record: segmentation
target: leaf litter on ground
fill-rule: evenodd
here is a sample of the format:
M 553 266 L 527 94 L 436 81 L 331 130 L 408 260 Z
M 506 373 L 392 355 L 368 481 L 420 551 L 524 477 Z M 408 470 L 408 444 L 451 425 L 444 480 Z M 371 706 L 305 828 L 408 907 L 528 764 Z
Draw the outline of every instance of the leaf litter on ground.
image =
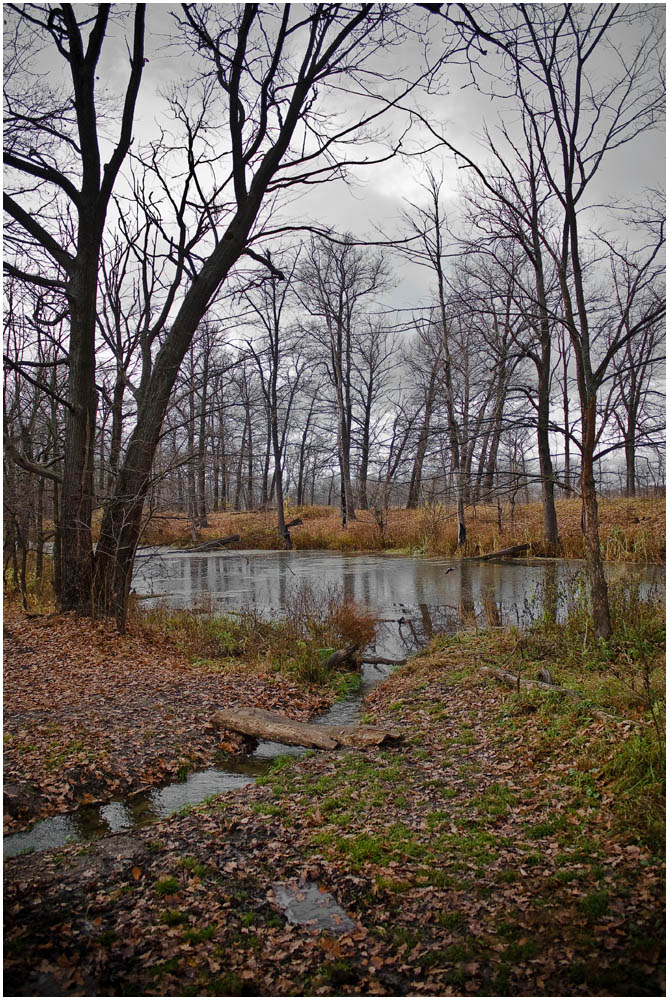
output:
M 618 826 L 611 790 L 580 767 L 591 744 L 613 748 L 625 737 L 625 724 L 594 719 L 576 707 L 520 699 L 472 670 L 479 647 L 495 640 L 468 635 L 409 663 L 369 696 L 366 709 L 376 723 L 403 727 L 406 741 L 399 748 L 323 753 L 280 763 L 257 784 L 140 831 L 10 861 L 5 868 L 6 986 L 18 995 L 223 995 L 663 995 L 663 862 Z M 356 928 L 339 934 L 287 921 L 272 887 L 277 885 L 318 886 L 337 900 Z M 60 702 L 59 713 L 70 707 L 71 693 Z M 25 645 L 40 636 L 22 630 Z M 506 637 L 497 636 L 498 650 L 504 653 Z

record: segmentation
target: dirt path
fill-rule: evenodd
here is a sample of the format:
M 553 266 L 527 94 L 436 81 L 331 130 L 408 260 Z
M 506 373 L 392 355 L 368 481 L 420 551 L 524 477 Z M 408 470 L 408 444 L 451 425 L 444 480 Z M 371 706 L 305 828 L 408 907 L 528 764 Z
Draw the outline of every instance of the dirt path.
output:
M 402 726 L 407 737 L 403 747 L 381 751 L 322 753 L 281 764 L 260 784 L 140 832 L 6 863 L 6 991 L 19 995 L 663 995 L 661 960 L 664 941 L 662 866 L 646 849 L 618 832 L 610 791 L 579 767 L 590 741 L 621 742 L 622 726 L 595 721 L 573 707 L 512 694 L 472 674 L 474 658 L 491 639 L 465 635 L 403 669 L 374 693 L 369 709 L 374 721 Z M 278 901 L 279 886 L 308 887 L 311 882 L 332 895 L 354 923 L 341 932 L 288 923 Z

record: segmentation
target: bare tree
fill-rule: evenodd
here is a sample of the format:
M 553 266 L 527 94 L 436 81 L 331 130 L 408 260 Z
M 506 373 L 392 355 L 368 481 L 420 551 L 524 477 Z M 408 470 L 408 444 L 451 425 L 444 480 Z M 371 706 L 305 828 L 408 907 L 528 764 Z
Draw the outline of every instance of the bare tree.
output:
M 590 307 L 584 273 L 588 252 L 580 210 L 603 164 L 615 151 L 660 122 L 664 108 L 662 32 L 657 9 L 634 5 L 598 5 L 591 7 L 569 4 L 546 6 L 515 4 L 505 8 L 473 8 L 459 3 L 459 29 L 487 42 L 508 59 L 513 70 L 514 92 L 540 160 L 542 175 L 556 206 L 560 235 L 555 258 L 562 300 L 562 320 L 568 332 L 574 353 L 581 414 L 581 493 L 583 509 L 583 526 L 596 636 L 607 638 L 611 633 L 609 602 L 600 548 L 594 455 L 596 450 L 598 393 L 609 364 L 633 334 L 623 328 L 598 365 L 594 365 Z M 609 69 L 606 80 L 595 63 L 606 61 Z M 658 244 L 650 249 L 651 259 L 658 255 Z M 653 321 L 654 310 L 643 321 Z
M 465 516 L 467 477 L 464 465 L 465 461 L 456 410 L 456 387 L 454 377 L 453 349 L 454 345 L 447 310 L 448 287 L 445 267 L 447 252 L 445 247 L 446 221 L 440 201 L 442 181 L 429 170 L 425 187 L 428 202 L 424 205 L 413 205 L 405 215 L 405 222 L 409 230 L 420 238 L 413 244 L 411 252 L 413 259 L 433 272 L 437 302 L 435 313 L 440 336 L 442 380 L 452 471 L 456 483 L 457 529 L 458 546 L 465 546 L 467 534 Z
M 352 481 L 353 384 L 356 346 L 362 320 L 362 308 L 372 295 L 381 290 L 386 278 L 383 256 L 355 246 L 352 236 L 337 244 L 324 237 L 313 237 L 299 272 L 299 296 L 306 309 L 321 322 L 317 325 L 312 324 L 312 335 L 327 344 L 328 353 L 325 365 L 335 396 L 337 419 L 337 438 L 340 473 L 342 525 L 356 519 Z
M 268 447 L 271 446 L 274 463 L 273 483 L 270 495 L 274 491 L 276 498 L 278 534 L 285 548 L 291 549 L 291 538 L 285 522 L 283 465 L 286 441 L 295 396 L 309 362 L 303 359 L 296 360 L 291 377 L 288 361 L 296 358 L 296 341 L 285 333 L 287 322 L 284 312 L 298 259 L 296 255 L 286 270 L 286 280 L 279 288 L 276 279 L 269 279 L 262 283 L 259 289 L 243 294 L 262 329 L 262 337 L 256 342 L 249 340 L 247 346 L 256 364 L 268 415 L 269 433 Z M 287 388 L 286 398 L 282 401 L 282 387 Z M 284 411 L 283 420 L 279 417 L 282 403 Z
M 103 166 L 100 128 L 96 101 L 96 81 L 111 16 L 111 4 L 100 4 L 93 15 L 74 5 L 13 5 L 8 6 L 15 45 L 5 92 L 4 163 L 8 169 L 4 192 L 4 209 L 11 221 L 6 240 L 6 271 L 22 281 L 61 292 L 69 318 L 67 425 L 57 543 L 61 568 L 57 601 L 62 610 L 90 611 L 93 563 L 91 523 L 97 402 L 95 372 L 96 305 L 99 260 L 107 213 L 115 183 L 132 139 L 132 127 L 144 62 L 144 4 L 135 5 L 129 50 L 130 71 L 123 99 L 117 138 L 110 143 Z M 37 55 L 45 43 L 65 62 L 72 87 L 61 95 L 35 74 Z M 41 271 L 31 265 L 31 247 L 37 245 L 51 265 Z

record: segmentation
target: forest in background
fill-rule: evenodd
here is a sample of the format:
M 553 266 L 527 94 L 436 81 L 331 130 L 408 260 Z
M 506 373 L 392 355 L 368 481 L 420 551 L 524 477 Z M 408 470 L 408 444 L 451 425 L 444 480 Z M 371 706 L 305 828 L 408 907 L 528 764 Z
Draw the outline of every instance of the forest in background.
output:
M 389 508 L 454 507 L 458 548 L 467 545 L 468 519 L 479 504 L 497 509 L 540 498 L 545 552 L 561 553 L 556 499 L 578 498 L 597 633 L 611 629 L 599 533 L 597 496 L 664 493 L 664 198 L 659 192 L 633 190 L 611 218 L 603 204 L 603 182 L 612 163 L 661 126 L 664 99 L 661 20 L 653 7 L 410 5 L 206 7 L 192 4 L 171 13 L 168 47 L 184 54 L 189 84 L 164 87 L 152 110 L 156 132 L 145 139 L 138 124 L 144 73 L 157 39 L 145 29 L 145 10 L 100 7 L 88 13 L 66 4 L 8 8 L 5 18 L 5 567 L 35 547 L 40 574 L 45 540 L 54 542 L 54 585 L 60 609 L 114 616 L 123 628 L 136 547 L 149 518 L 168 512 L 186 515 L 194 538 L 214 511 L 276 508 L 278 538 L 288 545 L 285 505 L 336 504 L 346 528 L 365 510 L 380 524 Z M 421 161 L 419 196 L 372 238 L 300 217 L 296 193 L 333 182 L 404 156 L 408 169 Z M 478 151 L 454 146 L 448 124 L 430 117 L 422 101 L 448 90 L 449 74 L 465 64 L 478 91 L 491 96 L 491 117 L 477 123 Z M 125 39 L 126 84 L 121 102 L 104 87 L 107 53 Z M 392 296 L 399 274 L 413 268 L 425 275 L 424 293 L 398 307 Z M 454 157 L 463 177 L 457 202 L 443 172 Z M 412 45 L 413 65 L 400 70 L 398 51 Z

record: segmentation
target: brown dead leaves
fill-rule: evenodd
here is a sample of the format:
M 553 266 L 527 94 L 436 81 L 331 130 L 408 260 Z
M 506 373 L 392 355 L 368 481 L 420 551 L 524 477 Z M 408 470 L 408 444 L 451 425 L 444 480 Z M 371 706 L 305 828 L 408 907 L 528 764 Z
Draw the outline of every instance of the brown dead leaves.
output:
M 75 845 L 36 857 L 15 858 L 6 865 L 6 989 L 26 994 L 119 995 L 491 995 L 659 995 L 663 943 L 663 866 L 641 845 L 614 834 L 607 789 L 575 767 L 588 742 L 605 736 L 601 721 L 524 711 L 508 693 L 486 680 L 462 678 L 478 638 L 471 636 L 439 653 L 419 660 L 387 681 L 368 702 L 375 722 L 402 726 L 408 739 L 401 748 L 317 754 L 274 771 L 269 781 L 135 834 L 106 838 L 93 847 Z M 356 926 L 340 935 L 286 923 L 270 885 L 310 881 L 330 893 Z
M 251 675 L 242 667 L 217 674 L 204 666 L 193 666 L 168 643 L 155 636 L 149 638 L 136 626 L 130 626 L 128 635 L 119 637 L 110 622 L 94 622 L 69 615 L 51 615 L 29 618 L 13 604 L 5 607 L 4 688 L 4 754 L 5 782 L 11 793 L 6 799 L 5 831 L 13 831 L 44 815 L 68 810 L 80 802 L 105 801 L 133 788 L 174 777 L 181 770 L 211 762 L 217 751 L 238 752 L 243 744 L 235 734 L 217 733 L 207 725 L 215 709 L 238 702 L 241 694 L 253 703 L 305 719 L 324 703 L 322 697 L 309 693 L 284 677 Z

